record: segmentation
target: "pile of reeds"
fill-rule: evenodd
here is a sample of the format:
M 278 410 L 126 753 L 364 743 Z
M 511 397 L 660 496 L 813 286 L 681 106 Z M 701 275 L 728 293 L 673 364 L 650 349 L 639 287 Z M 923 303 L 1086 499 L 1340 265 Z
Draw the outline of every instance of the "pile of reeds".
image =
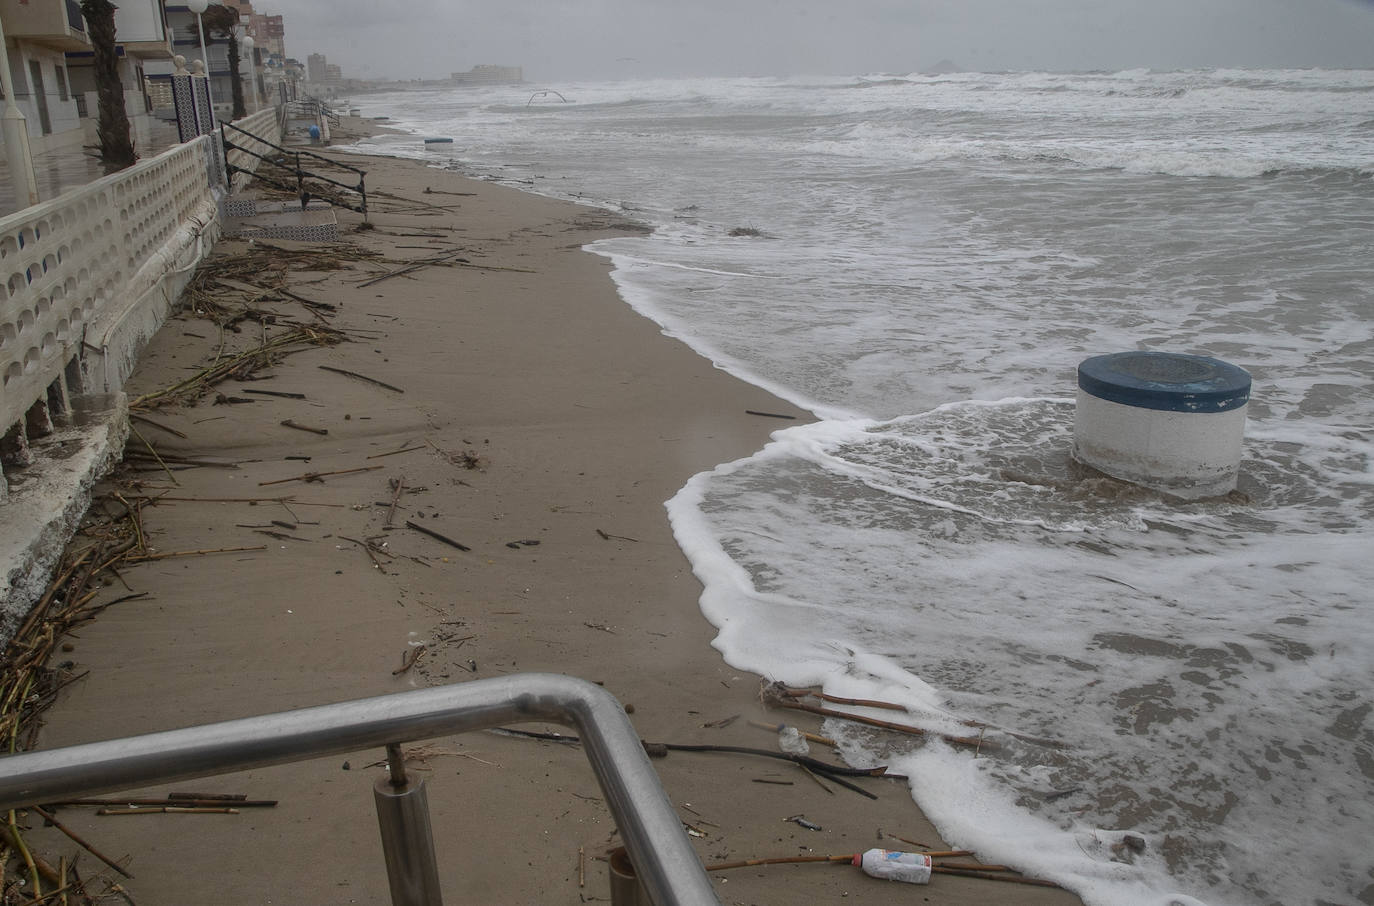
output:
M 226 380 L 251 380 L 258 371 L 274 364 L 286 355 L 313 347 L 335 345 L 343 340 L 343 334 L 326 327 L 298 326 L 242 353 L 226 356 L 217 356 L 215 362 L 174 385 L 144 394 L 130 401 L 130 411 L 146 411 L 170 404 L 194 402 L 216 385 Z
M 138 508 L 115 493 L 96 501 L 77 537 L 65 554 L 45 592 L 15 632 L 0 657 L 0 729 L 6 750 L 11 754 L 31 748 L 42 725 L 41 717 L 64 687 L 82 678 L 69 660 L 50 665 L 64 638 L 74 629 L 91 620 L 108 607 L 144 596 L 132 593 L 96 603 L 96 598 L 107 583 L 118 579 L 120 565 L 147 556 Z M 61 859 L 56 867 L 31 850 L 24 838 L 39 810 L 10 810 L 0 818 L 0 904 L 75 903 L 92 904 L 122 890 L 111 876 L 102 874 L 82 879 L 76 860 Z

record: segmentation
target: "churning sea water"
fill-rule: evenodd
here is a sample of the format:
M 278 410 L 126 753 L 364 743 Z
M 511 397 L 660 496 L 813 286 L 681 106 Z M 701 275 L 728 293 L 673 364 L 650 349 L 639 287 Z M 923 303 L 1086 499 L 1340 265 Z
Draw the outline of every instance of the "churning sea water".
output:
M 776 679 L 908 706 L 910 722 L 967 736 L 969 719 L 988 725 L 978 754 L 934 741 L 921 745 L 828 721 L 850 761 L 890 763 L 950 842 L 1067 884 L 1092 904 L 1374 904 L 1374 464 L 1374 71 L 1133 71 L 765 80 L 719 79 L 552 85 L 568 102 L 517 87 L 374 94 L 358 103 L 416 134 L 453 136 L 445 151 L 425 150 L 414 136 L 374 138 L 360 150 L 419 157 L 543 193 L 623 209 L 657 228 L 651 236 L 600 241 L 625 301 L 723 367 L 817 413 L 818 423 L 779 431 L 759 454 L 695 477 L 668 505 L 676 534 L 705 587 L 701 603 L 729 663 Z M 1184 504 L 1075 470 L 1070 461 L 1075 365 L 1090 355 L 1133 349 L 1209 354 L 1249 369 L 1255 380 L 1239 491 L 1225 498 Z M 1146 841 L 1143 853 L 1119 845 L 1127 832 Z

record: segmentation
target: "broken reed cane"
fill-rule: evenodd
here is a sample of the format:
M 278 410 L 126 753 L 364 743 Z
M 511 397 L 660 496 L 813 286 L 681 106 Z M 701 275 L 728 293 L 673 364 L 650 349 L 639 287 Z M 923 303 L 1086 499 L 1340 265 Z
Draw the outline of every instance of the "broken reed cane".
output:
M 931 734 L 926 729 L 848 713 L 829 708 L 808 704 L 794 700 L 789 696 L 765 690 L 763 702 L 767 705 L 806 712 L 822 716 L 842 719 L 916 736 L 926 736 Z M 938 737 L 949 744 L 978 748 L 991 748 L 994 744 L 977 737 L 961 737 L 942 734 Z
M 1056 882 L 1010 874 L 997 873 L 1016 871 L 1006 866 L 1005 865 L 932 865 L 931 872 L 978 879 L 1053 888 L 1061 888 Z M 780 864 L 815 863 L 852 863 L 857 854 L 843 855 L 821 855 L 760 858 L 710 864 L 705 866 L 705 871 L 720 871 L 738 868 Z M 935 858 L 950 854 L 941 852 L 925 852 L 917 854 Z M 950 851 L 956 854 L 965 854 L 960 851 Z
M 905 706 L 890 702 L 875 700 L 847 698 L 805 688 L 786 687 L 779 684 L 774 688 L 779 694 L 795 698 L 815 697 L 827 702 L 845 705 L 908 712 Z M 1066 748 L 1067 744 L 1061 741 L 1031 736 L 1006 730 L 998 730 L 1014 738 L 1035 744 L 1058 748 Z M 959 721 L 962 725 L 981 730 L 999 729 L 989 724 L 971 719 Z M 985 740 L 983 745 L 989 744 Z

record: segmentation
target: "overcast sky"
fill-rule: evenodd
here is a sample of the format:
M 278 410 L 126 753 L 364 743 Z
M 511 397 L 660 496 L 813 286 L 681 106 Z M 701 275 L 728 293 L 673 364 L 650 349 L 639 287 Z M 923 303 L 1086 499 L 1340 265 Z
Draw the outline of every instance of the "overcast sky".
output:
M 255 10 L 284 16 L 288 54 L 303 61 L 309 53 L 324 53 L 351 78 L 439 78 L 481 63 L 523 65 L 527 81 L 555 83 L 563 79 L 696 75 L 805 75 L 915 72 L 947 59 L 967 70 L 1258 67 L 1374 68 L 1374 0 L 484 0 L 255 0 Z

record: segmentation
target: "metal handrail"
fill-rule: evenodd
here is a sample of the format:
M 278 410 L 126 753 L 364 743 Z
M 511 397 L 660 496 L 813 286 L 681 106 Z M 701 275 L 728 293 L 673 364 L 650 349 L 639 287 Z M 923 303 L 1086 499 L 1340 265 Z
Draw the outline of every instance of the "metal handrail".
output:
M 0 758 L 0 810 L 280 764 L 526 721 L 552 722 L 575 728 L 644 887 L 658 905 L 720 903 L 620 703 L 604 689 L 582 680 L 554 674 L 521 674 L 408 692 Z
M 268 169 L 275 168 L 284 172 L 293 179 L 294 184 L 288 184 L 277 179 L 261 166 L 250 170 L 226 162 L 227 173 L 243 172 L 266 184 L 298 194 L 303 210 L 309 198 L 313 196 L 361 213 L 366 221 L 368 214 L 364 170 L 309 151 L 284 148 L 230 123 L 221 123 L 221 140 L 226 152 L 232 148 L 267 165 Z M 311 157 L 333 167 L 358 174 L 357 185 L 350 185 L 312 171 L 305 170 L 301 162 L 303 157 Z M 275 152 L 275 157 L 262 154 L 249 147 L 231 141 L 226 127 Z M 337 193 L 324 194 L 318 185 L 307 185 L 306 179 L 317 181 L 347 192 L 356 193 L 361 199 L 356 205 Z M 294 161 L 294 167 L 286 163 L 287 159 Z

